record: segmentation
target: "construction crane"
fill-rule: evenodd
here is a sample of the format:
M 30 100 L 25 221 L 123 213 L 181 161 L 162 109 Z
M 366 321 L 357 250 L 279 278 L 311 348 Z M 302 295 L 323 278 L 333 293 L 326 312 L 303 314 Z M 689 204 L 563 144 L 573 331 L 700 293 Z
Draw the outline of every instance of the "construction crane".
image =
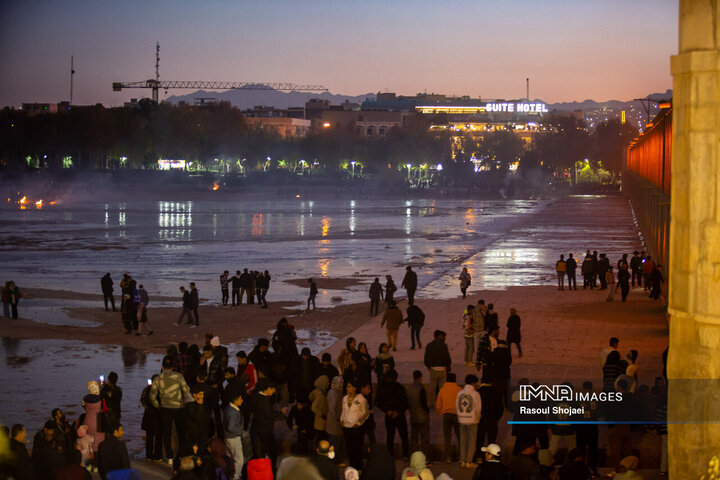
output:
M 121 91 L 125 88 L 148 88 L 152 90 L 152 100 L 158 103 L 159 93 L 160 89 L 166 90 L 171 88 L 186 89 L 204 89 L 227 90 L 237 89 L 244 90 L 267 90 L 290 91 L 325 92 L 329 90 L 322 85 L 302 84 L 295 84 L 286 82 L 276 83 L 246 82 L 191 81 L 160 81 L 159 76 L 159 42 L 156 45 L 156 54 L 155 79 L 149 79 L 144 81 L 132 82 L 113 82 L 113 91 Z

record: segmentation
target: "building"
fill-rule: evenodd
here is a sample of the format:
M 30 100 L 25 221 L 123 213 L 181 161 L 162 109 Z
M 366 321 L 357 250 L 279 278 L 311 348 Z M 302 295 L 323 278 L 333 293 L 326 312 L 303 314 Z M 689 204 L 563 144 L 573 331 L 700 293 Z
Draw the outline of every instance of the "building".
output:
M 416 114 L 412 112 L 345 110 L 327 110 L 323 112 L 321 117 L 315 121 L 315 129 L 319 130 L 334 129 L 340 129 L 351 130 L 365 137 L 383 137 L 389 134 L 390 130 L 395 127 L 402 127 L 406 126 L 408 119 Z
M 70 102 L 65 101 L 58 103 L 22 103 L 21 109 L 31 115 L 45 113 L 58 113 L 59 111 L 68 110 L 70 109 Z
M 248 117 L 246 119 L 249 124 L 270 132 L 276 133 L 283 138 L 300 138 L 304 137 L 309 133 L 311 126 L 311 121 L 299 118 L 277 117 Z

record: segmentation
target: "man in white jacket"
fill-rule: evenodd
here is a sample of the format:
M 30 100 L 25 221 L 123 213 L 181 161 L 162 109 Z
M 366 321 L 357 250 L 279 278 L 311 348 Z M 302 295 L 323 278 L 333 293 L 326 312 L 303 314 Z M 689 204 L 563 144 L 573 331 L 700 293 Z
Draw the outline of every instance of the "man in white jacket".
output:
M 481 399 L 479 394 L 476 389 L 479 381 L 476 375 L 470 374 L 465 377 L 465 387 L 458 393 L 456 403 L 458 421 L 460 428 L 460 438 L 459 459 L 460 467 L 465 468 L 476 468 L 477 464 L 473 463 L 473 459 L 475 451 L 476 443 L 477 430 L 481 415 Z

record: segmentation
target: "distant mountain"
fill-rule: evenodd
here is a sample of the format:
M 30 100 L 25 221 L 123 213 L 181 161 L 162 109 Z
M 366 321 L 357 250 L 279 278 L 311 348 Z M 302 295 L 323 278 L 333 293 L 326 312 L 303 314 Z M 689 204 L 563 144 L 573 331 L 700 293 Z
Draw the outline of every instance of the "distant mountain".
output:
M 169 97 L 165 100 L 175 105 L 181 101 L 193 104 L 195 98 L 216 98 L 218 102 L 223 101 L 229 101 L 232 105 L 241 109 L 249 109 L 255 106 L 267 106 L 282 109 L 290 107 L 303 107 L 309 99 L 314 98 L 329 100 L 331 104 L 340 104 L 346 101 L 360 104 L 368 98 L 375 99 L 375 94 L 371 93 L 355 96 L 336 94 L 325 92 L 319 93 L 291 91 L 287 92 L 272 90 L 252 90 L 238 89 L 226 91 L 208 91 L 200 90 L 186 95 Z
M 376 95 L 372 93 L 354 96 L 349 95 L 335 94 L 328 92 L 319 93 L 299 92 L 295 91 L 287 92 L 272 90 L 260 90 L 239 89 L 226 91 L 207 91 L 201 90 L 185 95 L 169 97 L 165 100 L 175 105 L 181 101 L 193 104 L 195 98 L 215 98 L 219 101 L 230 101 L 232 105 L 241 109 L 250 109 L 256 106 L 266 106 L 282 109 L 290 107 L 302 107 L 309 99 L 314 98 L 329 100 L 331 104 L 337 105 L 347 101 L 360 104 L 367 99 L 375 100 Z M 586 112 L 604 108 L 620 110 L 629 108 L 631 104 L 639 105 L 638 101 L 631 100 L 624 101 L 614 100 L 600 102 L 588 99 L 581 102 L 564 102 L 548 104 L 548 110 L 570 111 L 581 110 Z M 647 96 L 652 99 L 659 100 L 672 98 L 672 90 L 668 90 L 664 93 L 655 93 Z M 533 102 L 543 102 L 540 98 Z
M 582 102 L 567 102 L 548 104 L 548 109 L 553 110 L 567 111 L 580 110 L 587 111 L 602 108 L 620 109 L 627 108 L 628 105 L 632 103 L 640 103 L 633 100 L 622 101 L 616 100 L 612 100 L 605 102 L 598 102 L 589 99 Z M 664 93 L 656 93 L 648 95 L 648 97 L 654 100 L 663 100 L 672 98 L 673 91 L 669 89 Z

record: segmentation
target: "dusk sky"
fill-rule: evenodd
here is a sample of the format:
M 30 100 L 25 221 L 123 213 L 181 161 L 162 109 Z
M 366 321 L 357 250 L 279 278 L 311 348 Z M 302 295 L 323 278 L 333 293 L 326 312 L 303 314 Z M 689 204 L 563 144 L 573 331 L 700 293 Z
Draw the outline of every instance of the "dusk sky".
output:
M 0 1 L 0 107 L 25 102 L 57 102 L 69 99 L 71 54 L 75 59 L 74 103 L 117 106 L 133 97 L 150 96 L 150 90 L 112 91 L 112 81 L 139 81 L 154 78 L 155 42 L 160 41 L 160 80 L 214 80 L 218 81 L 318 83 L 335 93 L 353 95 L 386 91 L 407 95 L 423 92 L 489 98 L 524 98 L 526 76 L 531 79 L 531 97 L 553 102 L 592 99 L 600 101 L 631 99 L 672 88 L 668 58 L 677 52 L 678 5 L 676 0 L 556 0 L 436 1 L 414 0 L 314 1 L 260 0 L 254 1 L 114 0 L 52 0 L 12 1 Z M 170 90 L 167 96 L 191 93 L 185 90 Z

